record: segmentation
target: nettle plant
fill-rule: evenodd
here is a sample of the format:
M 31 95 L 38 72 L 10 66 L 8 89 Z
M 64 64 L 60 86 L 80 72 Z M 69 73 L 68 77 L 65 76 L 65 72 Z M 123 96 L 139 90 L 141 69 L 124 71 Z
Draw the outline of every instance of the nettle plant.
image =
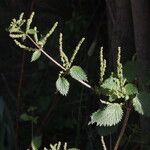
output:
M 95 91 L 95 94 L 104 95 L 107 98 L 104 100 L 100 99 L 100 103 L 102 103 L 104 107 L 98 110 L 91 115 L 91 120 L 88 124 L 94 124 L 94 123 L 98 126 L 109 127 L 117 125 L 124 118 L 123 124 L 119 135 L 116 143 L 114 147 L 114 150 L 118 149 L 120 143 L 126 128 L 128 120 L 131 110 L 134 110 L 140 114 L 143 115 L 149 116 L 150 114 L 149 110 L 150 106 L 149 100 L 150 94 L 148 93 L 142 92 L 138 90 L 137 85 L 133 84 L 128 78 L 125 78 L 123 72 L 123 66 L 121 63 L 121 49 L 119 46 L 118 51 L 116 71 L 111 73 L 111 74 L 108 78 L 104 79 L 106 68 L 106 61 L 103 57 L 103 48 L 101 48 L 100 53 L 100 65 L 99 82 L 97 88 L 94 88 L 89 85 L 87 76 L 84 70 L 80 66 L 72 65 L 80 48 L 85 39 L 86 38 L 82 38 L 77 45 L 75 49 L 71 58 L 69 59 L 65 53 L 63 49 L 63 35 L 64 34 L 60 33 L 59 38 L 59 45 L 60 59 L 62 64 L 58 63 L 57 61 L 44 51 L 44 47 L 49 37 L 51 36 L 58 24 L 57 21 L 45 36 L 38 36 L 41 35 L 36 27 L 31 27 L 32 20 L 34 16 L 34 11 L 28 20 L 23 18 L 24 14 L 22 13 L 18 19 L 13 19 L 8 29 L 9 35 L 20 48 L 27 50 L 33 53 L 32 56 L 31 61 L 35 61 L 40 58 L 41 54 L 43 54 L 48 58 L 56 65 L 62 70 L 58 73 L 58 78 L 56 82 L 56 87 L 60 94 L 65 96 L 68 94 L 70 85 L 69 81 L 65 77 L 69 75 L 74 79 L 79 82 L 83 85 L 90 89 Z M 34 47 L 30 47 L 25 44 L 24 40 L 28 40 L 33 43 Z M 101 140 L 104 150 L 107 150 L 104 140 L 103 136 L 101 136 Z

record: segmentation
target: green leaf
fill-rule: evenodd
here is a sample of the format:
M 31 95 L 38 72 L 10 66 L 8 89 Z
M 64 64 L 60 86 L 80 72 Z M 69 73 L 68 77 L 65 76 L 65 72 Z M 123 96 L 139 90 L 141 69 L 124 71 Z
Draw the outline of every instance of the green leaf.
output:
M 77 80 L 88 81 L 87 76 L 83 69 L 79 66 L 74 66 L 70 69 L 70 73 L 71 77 Z
M 24 121 L 31 121 L 32 120 L 32 116 L 29 115 L 25 113 L 23 113 L 22 115 L 21 113 L 20 119 Z
M 59 77 L 56 82 L 56 87 L 57 89 L 61 94 L 66 96 L 68 93 L 70 84 L 69 84 L 68 80 L 63 77 Z
M 31 62 L 32 62 L 38 59 L 41 55 L 41 51 L 37 50 L 32 54 Z
M 41 136 L 36 136 L 35 138 L 34 136 L 31 142 L 31 146 L 33 150 L 38 150 L 40 148 L 42 141 Z
M 138 90 L 136 86 L 133 84 L 130 83 L 125 85 L 126 93 L 127 95 L 131 95 L 138 94 Z
M 36 32 L 37 34 L 37 31 L 33 29 L 31 29 L 27 30 L 28 35 L 29 34 L 33 34 L 33 36 Z
M 138 94 L 137 95 L 133 100 L 133 106 L 135 110 L 136 111 L 140 114 L 148 116 L 150 116 L 150 93 L 144 92 L 142 92 Z
M 112 77 L 111 77 L 107 79 L 102 83 L 101 87 L 105 89 L 108 89 L 112 91 L 113 90 L 117 91 L 121 88 L 118 86 L 119 80 L 119 79 Z
M 100 110 L 100 109 L 92 114 L 91 119 L 90 125 L 91 124 L 92 124 L 96 123 L 98 127 L 99 126 L 112 126 L 118 124 L 121 120 L 123 115 L 123 111 L 121 105 L 114 103 L 110 104 L 108 104 L 106 108 L 104 110 Z
M 137 96 L 133 99 L 133 104 L 134 110 L 138 112 L 139 114 L 144 115 L 144 112 L 141 104 Z

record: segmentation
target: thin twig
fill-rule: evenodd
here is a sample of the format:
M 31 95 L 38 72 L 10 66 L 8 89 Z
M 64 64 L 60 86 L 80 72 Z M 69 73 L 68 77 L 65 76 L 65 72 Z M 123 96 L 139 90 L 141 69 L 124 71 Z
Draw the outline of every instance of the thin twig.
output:
M 31 40 L 31 43 L 32 41 L 34 45 L 47 57 L 54 63 L 64 71 L 66 71 L 66 69 L 55 60 L 42 49 L 29 35 L 26 36 Z
M 107 150 L 106 144 L 105 143 L 104 138 L 105 137 L 101 136 L 101 141 L 103 148 L 103 150 Z
M 56 65 L 64 71 L 66 71 L 66 69 L 54 59 L 43 50 L 32 38 L 28 35 L 27 36 L 36 47 L 48 58 Z M 81 80 L 76 80 L 79 82 L 83 85 L 90 89 L 94 90 L 94 88 L 92 87 L 90 87 L 92 86 L 87 83 Z
M 117 141 L 115 145 L 114 150 L 118 150 L 120 143 L 125 131 L 129 117 L 131 109 L 132 108 L 128 107 L 126 113 L 123 124 L 122 128 Z

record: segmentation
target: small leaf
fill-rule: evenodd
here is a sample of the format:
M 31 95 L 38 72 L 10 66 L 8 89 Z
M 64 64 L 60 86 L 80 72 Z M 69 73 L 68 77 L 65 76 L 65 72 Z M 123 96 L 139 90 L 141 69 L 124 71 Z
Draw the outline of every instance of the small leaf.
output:
M 70 84 L 69 84 L 68 80 L 63 77 L 59 77 L 56 82 L 56 87 L 57 89 L 61 94 L 66 96 L 68 93 Z
M 32 120 L 32 116 L 29 115 L 25 113 L 23 113 L 22 115 L 21 113 L 20 119 L 24 121 L 31 121 Z
M 83 69 L 79 66 L 74 66 L 70 69 L 70 73 L 71 77 L 77 80 L 88 81 L 87 76 Z
M 33 53 L 31 60 L 31 62 L 32 62 L 38 59 L 41 55 L 41 51 L 37 50 Z
M 125 85 L 126 93 L 127 95 L 131 95 L 138 94 L 138 90 L 136 86 L 133 84 L 130 83 Z
M 139 114 L 144 115 L 144 110 L 143 112 L 142 106 L 137 96 L 133 99 L 133 104 L 134 110 L 138 112 Z
M 98 127 L 99 126 L 112 126 L 118 124 L 121 120 L 123 115 L 123 111 L 121 105 L 114 103 L 112 104 L 108 104 L 106 108 L 104 110 L 100 110 L 100 109 L 92 114 L 91 119 L 90 125 L 91 124 L 92 124 L 96 123 Z
M 27 30 L 28 35 L 29 34 L 33 34 L 33 36 L 36 32 L 37 34 L 37 31 L 33 29 L 31 29 Z
M 112 77 L 111 77 L 107 79 L 102 83 L 101 87 L 105 89 L 113 90 L 117 91 L 121 89 L 120 88 L 118 85 L 119 79 Z
M 40 147 L 42 142 L 41 136 L 35 136 L 37 137 L 33 137 L 31 144 L 32 149 L 35 150 L 39 150 Z
M 142 92 L 138 94 L 137 95 L 133 100 L 133 104 L 135 111 L 136 111 L 141 114 L 143 115 L 150 116 L 150 93 L 144 92 Z

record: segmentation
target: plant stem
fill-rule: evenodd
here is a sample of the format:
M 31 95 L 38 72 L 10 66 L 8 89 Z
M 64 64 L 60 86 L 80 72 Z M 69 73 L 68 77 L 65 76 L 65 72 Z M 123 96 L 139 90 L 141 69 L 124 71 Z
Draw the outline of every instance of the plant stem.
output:
M 55 64 L 59 67 L 64 71 L 66 71 L 66 69 L 60 64 L 56 61 L 42 49 L 32 38 L 28 35 L 27 36 L 36 47 L 47 57 Z
M 103 148 L 103 150 L 107 150 L 106 144 L 105 143 L 104 138 L 105 137 L 101 136 L 101 141 Z
M 28 35 L 27 36 L 30 40 L 42 53 L 48 58 L 56 65 L 64 71 L 66 71 L 66 69 L 54 59 L 43 50 L 32 38 Z M 92 86 L 87 83 L 81 80 L 76 80 L 79 82 L 83 85 L 90 89 L 94 90 L 94 88 L 92 87 L 90 87 Z
M 131 109 L 130 106 L 127 108 L 126 114 L 124 120 L 123 125 L 121 130 L 117 141 L 115 145 L 114 150 L 118 150 L 118 148 L 120 144 L 120 143 L 125 131 L 129 117 Z

